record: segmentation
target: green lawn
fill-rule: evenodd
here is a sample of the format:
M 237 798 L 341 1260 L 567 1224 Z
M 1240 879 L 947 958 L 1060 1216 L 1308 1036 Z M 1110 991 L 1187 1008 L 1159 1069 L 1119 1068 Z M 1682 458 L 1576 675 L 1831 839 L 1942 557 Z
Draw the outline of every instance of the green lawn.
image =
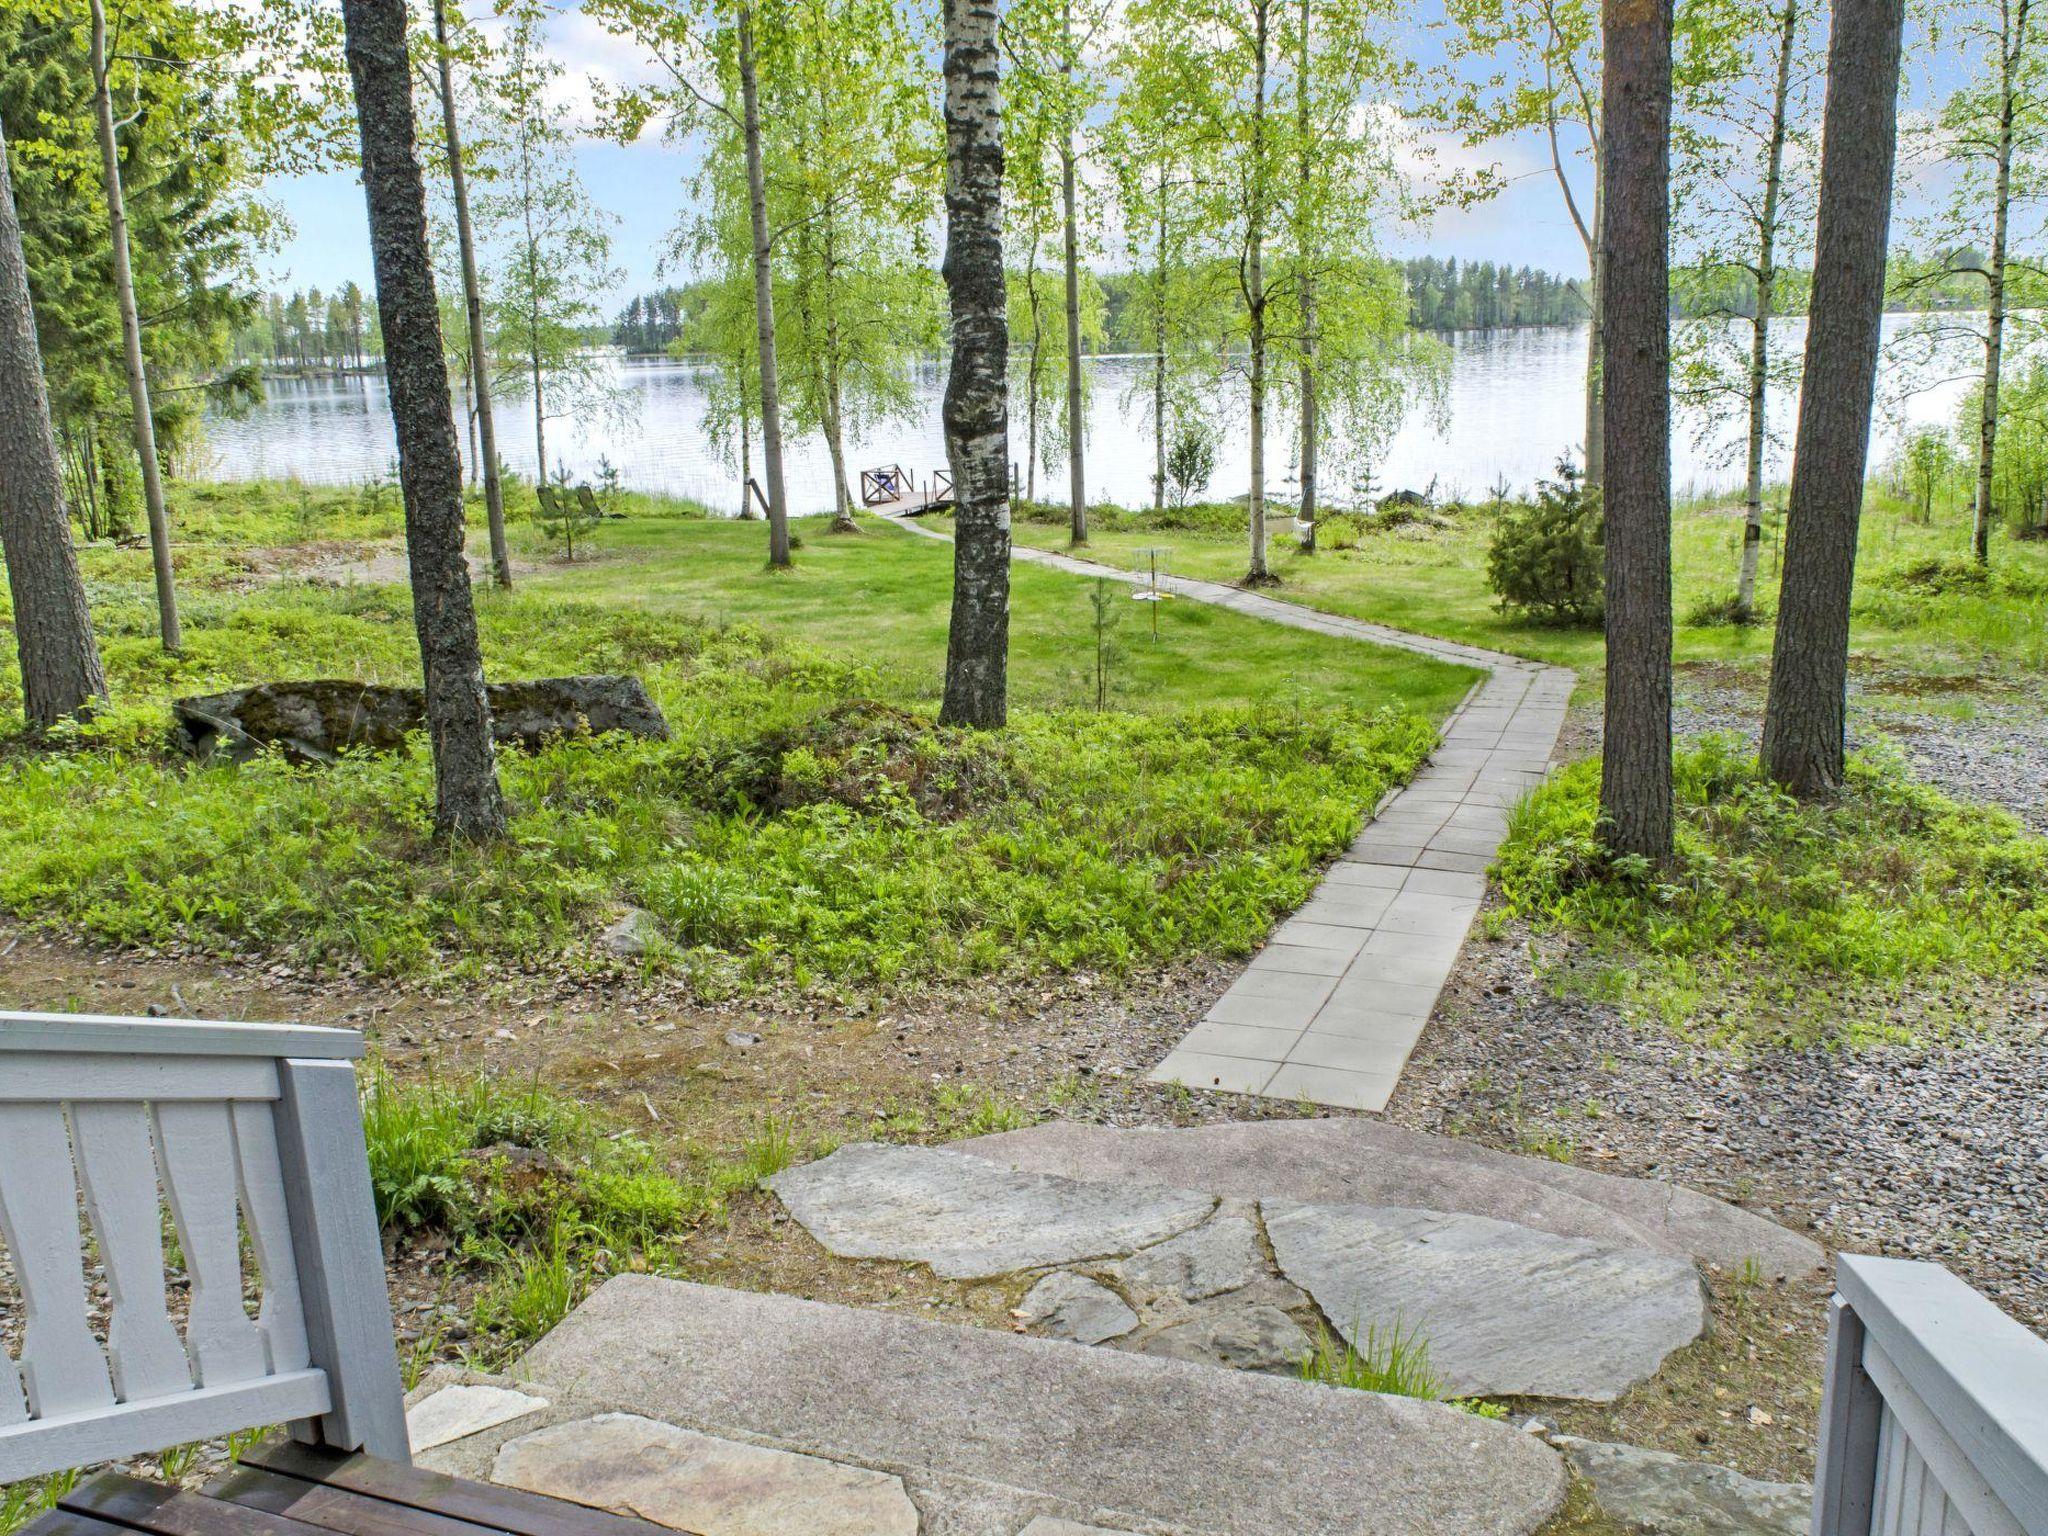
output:
M 1955 515 L 1930 527 L 1911 522 L 1880 496 L 1865 516 L 1853 645 L 1859 654 L 1934 673 L 2048 664 L 2048 544 L 1998 539 L 1993 562 L 2001 575 L 1985 588 L 1905 574 L 1930 561 L 1960 559 L 1965 555 L 1967 530 Z M 1450 515 L 1448 528 L 1413 526 L 1366 532 L 1353 548 L 1325 548 L 1312 557 L 1298 553 L 1287 518 L 1275 518 L 1271 563 L 1282 584 L 1273 594 L 1311 607 L 1570 666 L 1596 687 L 1604 649 L 1598 632 L 1542 626 L 1499 612 L 1485 580 L 1491 516 L 1475 508 Z M 1725 502 L 1679 508 L 1674 522 L 1676 653 L 1680 662 L 1764 663 L 1770 653 L 1771 627 L 1693 626 L 1685 620 L 1704 601 L 1732 592 L 1741 536 L 1740 511 Z M 1164 546 L 1163 567 L 1176 574 L 1221 581 L 1241 580 L 1248 560 L 1244 534 L 1136 527 L 1096 532 L 1081 554 L 1124 569 L 1145 570 L 1151 548 Z M 1069 550 L 1065 523 L 1018 519 L 1015 537 L 1035 548 Z M 1770 527 L 1759 587 L 1767 606 L 1774 595 L 1781 527 Z
M 493 963 L 581 965 L 594 932 L 626 902 L 653 913 L 666 940 L 648 964 L 678 968 L 706 992 L 751 986 L 872 985 L 1080 966 L 1112 972 L 1197 954 L 1242 954 L 1301 899 L 1386 789 L 1412 771 L 1473 676 L 1465 670 L 1190 604 L 1171 605 L 1156 643 L 1126 588 L 1026 567 L 1016 573 L 1013 723 L 1004 733 L 939 731 L 931 718 L 943 671 L 951 550 L 880 523 L 838 538 L 807 520 L 794 571 L 765 570 L 765 530 L 630 498 L 631 517 L 604 525 L 592 559 L 567 565 L 515 522 L 517 554 L 536 564 L 511 592 L 477 593 L 485 667 L 496 678 L 627 670 L 642 676 L 673 727 L 670 742 L 573 739 L 501 758 L 514 835 L 493 847 L 438 849 L 427 840 L 431 773 L 424 751 L 301 770 L 278 760 L 194 766 L 165 745 L 169 698 L 270 678 L 331 677 L 417 682 L 410 594 L 389 579 L 397 509 L 343 492 L 180 486 L 178 565 L 188 647 L 173 659 L 156 646 L 147 552 L 93 547 L 82 559 L 115 703 L 91 729 L 49 751 L 0 733 L 0 912 L 121 943 L 171 943 L 386 972 L 474 974 Z M 1096 704 L 1097 588 L 1110 618 L 1107 709 Z M 19 717 L 9 645 L 0 713 Z

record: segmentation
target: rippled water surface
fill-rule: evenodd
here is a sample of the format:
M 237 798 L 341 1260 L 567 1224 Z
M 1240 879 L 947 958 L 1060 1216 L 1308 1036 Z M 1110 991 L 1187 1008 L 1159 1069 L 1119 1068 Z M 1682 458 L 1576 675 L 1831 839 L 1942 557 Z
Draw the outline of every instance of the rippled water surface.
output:
M 1465 333 L 1449 338 L 1453 356 L 1446 414 L 1439 420 L 1418 410 L 1369 466 L 1340 442 L 1325 454 L 1334 467 L 1324 480 L 1332 500 L 1343 502 L 1364 466 L 1375 489 L 1417 488 L 1476 497 L 1501 480 L 1519 489 L 1552 472 L 1561 453 L 1576 453 L 1583 434 L 1585 331 L 1562 327 Z M 580 478 L 592 478 L 607 457 L 631 488 L 674 493 L 736 511 L 740 486 L 737 464 L 710 441 L 704 426 L 707 364 L 619 357 L 608 362 L 615 388 L 612 410 L 547 423 L 548 455 Z M 212 420 L 201 469 L 227 479 L 295 476 L 310 482 L 353 483 L 388 467 L 396 450 L 384 386 L 377 378 L 272 379 L 267 404 L 238 420 Z M 1091 500 L 1141 504 L 1149 499 L 1153 462 L 1146 360 L 1132 356 L 1091 359 L 1086 477 Z M 850 474 L 868 465 L 898 463 L 921 480 L 945 463 L 938 415 L 944 368 L 935 361 L 917 368 L 916 411 L 910 419 L 869 425 L 850 445 Z M 1681 416 L 1674 434 L 1674 481 L 1680 488 L 1731 485 L 1740 479 L 1731 437 L 1700 443 L 1696 422 Z M 830 466 L 822 441 L 814 435 L 790 441 L 788 469 L 792 505 L 799 511 L 825 510 L 831 502 Z M 1250 472 L 1239 380 L 1226 383 L 1224 433 L 1210 495 L 1242 495 Z M 500 451 L 517 470 L 530 476 L 536 459 L 529 403 L 511 396 L 499 404 Z M 1283 410 L 1269 442 L 1269 490 L 1286 496 L 1293 486 L 1291 417 Z M 1890 419 L 1949 419 L 1961 386 L 1951 386 L 1905 398 Z M 1061 462 L 1038 467 L 1037 488 L 1048 499 L 1063 496 L 1067 471 Z M 1789 440 L 1794 403 L 1786 398 L 1777 413 L 1780 433 Z M 1013 456 L 1024 458 L 1022 422 L 1013 419 Z M 1787 326 L 1787 344 L 1798 345 L 1797 325 Z

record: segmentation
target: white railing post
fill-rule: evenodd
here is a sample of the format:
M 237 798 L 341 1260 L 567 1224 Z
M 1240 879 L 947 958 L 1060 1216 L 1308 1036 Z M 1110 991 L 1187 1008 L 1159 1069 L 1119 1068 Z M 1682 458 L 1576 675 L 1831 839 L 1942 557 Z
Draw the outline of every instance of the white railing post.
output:
M 1871 1526 L 1883 1403 L 1880 1393 L 1862 1365 L 1864 1330 L 1859 1317 L 1838 1295 L 1829 1302 L 1823 1405 L 1817 1453 L 1813 1536 L 1868 1536 Z
M 312 1363 L 327 1373 L 334 1405 L 322 1418 L 293 1425 L 294 1435 L 303 1440 L 399 1461 L 410 1461 L 399 1367 L 353 1066 L 348 1060 L 279 1060 L 280 1095 L 276 1107 L 278 1144 Z

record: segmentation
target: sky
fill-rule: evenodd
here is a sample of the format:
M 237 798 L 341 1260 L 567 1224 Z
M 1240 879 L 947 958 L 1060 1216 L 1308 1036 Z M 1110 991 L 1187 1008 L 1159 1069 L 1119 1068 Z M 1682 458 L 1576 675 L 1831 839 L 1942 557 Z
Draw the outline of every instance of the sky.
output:
M 1472 151 L 1446 140 L 1435 141 L 1439 155 L 1468 164 L 1497 164 L 1506 182 L 1500 194 L 1476 206 L 1440 212 L 1427 224 L 1386 230 L 1381 246 L 1395 256 L 1426 254 L 1531 266 L 1575 277 L 1585 270 L 1584 250 L 1565 210 L 1542 139 L 1530 134 Z M 575 165 L 594 201 L 615 216 L 613 258 L 623 275 L 614 300 L 659 286 L 664 252 L 688 201 L 695 156 L 689 145 L 671 145 L 652 131 L 639 143 L 624 146 L 587 135 L 574 148 Z M 352 279 L 370 287 L 369 252 L 362 191 L 353 171 L 276 178 L 264 189 L 292 231 L 262 265 L 261 277 L 272 289 L 334 288 Z M 653 79 L 653 72 L 630 43 L 611 37 L 567 0 L 550 31 L 550 45 L 567 70 L 573 109 L 583 107 L 592 78 L 614 86 Z M 1936 99 L 1953 86 L 1954 52 L 1920 49 L 1909 71 L 1908 106 Z M 1441 0 L 1417 0 L 1404 23 L 1425 62 Z M 1909 173 L 1899 204 L 1906 218 L 1923 201 Z

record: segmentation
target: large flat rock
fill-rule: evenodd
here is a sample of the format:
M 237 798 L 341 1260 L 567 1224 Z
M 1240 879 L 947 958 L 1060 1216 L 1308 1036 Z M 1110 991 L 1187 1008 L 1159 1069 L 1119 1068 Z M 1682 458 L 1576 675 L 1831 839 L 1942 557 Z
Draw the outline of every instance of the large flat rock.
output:
M 1708 1323 L 1707 1295 L 1689 1258 L 1557 1236 L 1480 1216 L 1362 1205 L 1309 1205 L 1267 1201 L 1262 1210 L 1280 1272 L 1308 1292 L 1331 1322 L 1363 1351 L 1370 1330 L 1398 1330 L 1428 1343 L 1430 1368 L 1453 1395 L 1527 1395 L 1608 1401 L 1654 1373 L 1668 1353 L 1695 1340 Z
M 1788 1277 L 1813 1271 L 1824 1259 L 1819 1245 L 1761 1217 L 1681 1186 L 1604 1174 L 1543 1159 L 1520 1158 L 1472 1143 L 1360 1117 L 1129 1130 L 1060 1122 L 959 1142 L 955 1149 L 1017 1169 L 1076 1178 L 1123 1178 L 1244 1198 L 1399 1206 L 1486 1216 L 1562 1236 L 1685 1254 L 1704 1262 L 1737 1269 L 1753 1257 L 1767 1277 Z
M 901 1476 L 924 1514 L 924 1536 L 1015 1536 L 1039 1516 L 1117 1532 L 1170 1530 L 1178 1536 L 1450 1536 L 1517 1536 L 1537 1530 L 1559 1506 L 1565 1486 L 1562 1459 L 1531 1435 L 1439 1405 L 879 1313 L 627 1274 L 611 1280 L 518 1364 L 518 1375 L 552 1398 L 595 1402 L 723 1439 L 754 1443 Z
M 972 1279 L 1128 1253 L 1178 1234 L 1205 1220 L 1218 1204 L 1212 1196 L 1120 1180 L 1109 1184 L 1018 1170 L 946 1149 L 856 1143 L 828 1157 L 777 1175 L 770 1184 L 798 1222 L 835 1256 L 920 1261 L 944 1278 Z
M 1555 1442 L 1591 1486 L 1595 1501 L 1609 1517 L 1646 1536 L 1806 1536 L 1811 1529 L 1814 1491 L 1810 1484 L 1764 1482 L 1748 1478 L 1730 1469 L 1635 1446 L 1559 1436 Z
M 506 1443 L 494 1458 L 493 1482 L 648 1520 L 699 1536 L 919 1536 L 920 1515 L 898 1476 L 816 1457 L 710 1436 L 637 1415 L 612 1413 L 550 1426 Z

